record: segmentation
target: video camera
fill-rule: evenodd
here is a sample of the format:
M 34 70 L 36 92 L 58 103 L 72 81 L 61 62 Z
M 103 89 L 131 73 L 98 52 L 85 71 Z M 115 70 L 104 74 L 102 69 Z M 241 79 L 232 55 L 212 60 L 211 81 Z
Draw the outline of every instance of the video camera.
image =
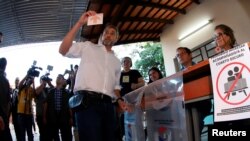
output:
M 40 72 L 36 69 L 42 70 L 42 68 L 41 67 L 37 67 L 36 64 L 38 62 L 34 61 L 33 60 L 33 65 L 31 67 L 27 72 L 27 75 L 30 77 L 39 77 Z
M 41 80 L 48 82 L 46 81 L 53 81 L 51 80 L 53 79 L 49 78 L 50 72 L 51 71 L 53 70 L 53 66 L 49 65 L 47 66 L 47 70 L 46 74 L 41 77 Z

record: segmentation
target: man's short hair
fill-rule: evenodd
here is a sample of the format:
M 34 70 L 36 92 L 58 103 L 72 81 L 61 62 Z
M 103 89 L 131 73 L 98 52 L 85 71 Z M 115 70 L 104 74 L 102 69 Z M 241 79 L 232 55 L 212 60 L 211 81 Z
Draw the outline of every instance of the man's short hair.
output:
M 74 68 L 78 68 L 80 66 L 78 65 L 74 65 Z
M 185 50 L 186 53 L 191 54 L 192 53 L 190 49 L 186 47 L 178 47 L 176 50 L 182 49 Z
M 132 67 L 132 59 L 131 58 L 126 56 L 126 57 L 123 58 L 121 63 L 122 63 L 123 66 L 125 60 L 131 61 L 130 62 L 131 65 L 129 66 Z
M 62 74 L 58 74 L 57 78 L 58 77 L 59 77 L 65 80 L 64 75 Z
M 0 58 L 0 70 L 6 71 L 5 70 L 7 64 L 7 62 L 6 58 L 2 57 L 4 58 Z

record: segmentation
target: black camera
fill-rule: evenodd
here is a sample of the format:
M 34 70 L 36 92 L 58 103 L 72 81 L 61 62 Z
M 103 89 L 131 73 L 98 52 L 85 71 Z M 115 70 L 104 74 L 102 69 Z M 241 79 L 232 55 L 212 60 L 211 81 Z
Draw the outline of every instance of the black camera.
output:
M 53 81 L 51 80 L 53 79 L 49 78 L 50 72 L 51 71 L 53 70 L 53 66 L 49 65 L 47 67 L 47 73 L 41 77 L 41 80 L 46 81 Z
M 46 81 L 52 81 L 51 77 L 50 79 L 49 76 L 51 74 L 47 73 L 41 77 L 41 80 Z
M 36 65 L 36 61 L 34 61 L 33 64 L 29 70 L 27 71 L 27 75 L 30 77 L 39 77 L 40 72 L 36 69 L 43 70 L 41 69 L 43 68 L 34 66 Z

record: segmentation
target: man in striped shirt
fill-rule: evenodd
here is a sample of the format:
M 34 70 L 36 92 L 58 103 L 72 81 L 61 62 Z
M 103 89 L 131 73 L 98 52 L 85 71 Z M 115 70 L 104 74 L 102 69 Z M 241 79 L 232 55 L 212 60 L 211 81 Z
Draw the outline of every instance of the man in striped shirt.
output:
M 56 87 L 49 92 L 44 106 L 44 119 L 47 129 L 48 141 L 52 141 L 53 140 L 57 141 L 58 140 L 59 128 L 61 133 L 61 137 L 63 141 L 71 141 L 72 139 L 72 134 L 71 129 L 73 122 L 72 116 L 72 112 L 68 105 L 68 101 L 70 96 L 66 89 L 65 90 L 66 81 L 61 73 L 57 76 L 56 83 Z

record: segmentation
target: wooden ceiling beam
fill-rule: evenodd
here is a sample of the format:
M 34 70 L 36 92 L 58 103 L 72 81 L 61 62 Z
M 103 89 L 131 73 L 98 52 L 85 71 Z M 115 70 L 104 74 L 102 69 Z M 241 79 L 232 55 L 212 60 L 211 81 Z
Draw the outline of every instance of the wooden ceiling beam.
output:
M 111 24 L 116 25 L 117 25 L 119 21 L 123 18 L 123 15 L 127 9 L 129 5 L 130 0 L 122 0 L 121 6 L 120 7 L 117 12 L 119 14 L 117 15 L 113 18 L 112 17 Z
M 159 19 L 142 17 L 124 17 L 120 19 L 122 22 L 130 21 L 135 22 L 135 21 L 144 22 L 157 22 L 164 23 L 173 24 L 174 23 L 173 20 Z
M 194 3 L 199 4 L 200 4 L 200 1 L 198 0 L 193 0 Z
M 166 5 L 164 5 L 157 3 L 153 3 L 148 1 L 134 0 L 121 0 L 123 1 L 117 0 L 90 0 L 90 2 L 95 3 L 103 2 L 109 4 L 119 4 L 123 5 L 124 1 L 128 1 L 125 3 L 129 3 L 129 5 L 142 6 L 156 8 L 169 10 L 177 12 L 182 14 L 186 14 L 186 10 L 185 9 L 181 9 Z M 196 3 L 199 3 L 199 0 L 192 0 Z
M 133 6 L 127 15 L 131 15 L 131 13 L 135 10 L 136 6 Z M 130 27 L 133 23 L 131 21 L 127 27 Z M 122 26 L 126 23 L 125 22 L 121 23 L 121 26 L 119 27 L 124 27 Z M 138 11 L 137 15 L 140 13 Z M 138 24 L 140 24 L 139 21 Z M 143 9 L 143 8 L 142 7 L 142 9 Z M 137 17 L 138 16 L 136 16 L 136 17 Z
M 145 34 L 154 33 L 152 34 L 157 33 L 159 34 L 163 31 L 159 30 L 144 30 L 140 31 L 137 30 L 133 31 L 122 31 L 119 33 L 120 35 L 129 34 Z M 101 36 L 97 34 L 90 34 L 88 35 L 82 35 L 82 37 L 89 39 L 95 38 Z
M 152 33 L 160 33 L 163 31 L 159 30 L 137 30 L 133 31 L 122 31 L 121 34 L 144 34 L 147 33 L 145 34 Z
M 121 4 L 123 2 L 120 0 L 89 0 L 90 3 L 98 3 L 102 2 L 108 4 L 115 4 L 113 5 L 117 4 Z
M 130 40 L 122 41 L 118 41 L 116 45 L 125 44 L 133 43 L 140 42 L 145 42 L 149 41 L 158 42 L 160 41 L 160 38 L 146 38 L 144 39 Z
M 134 0 L 130 2 L 133 4 L 143 6 L 156 8 L 168 10 L 174 11 L 182 14 L 186 14 L 186 10 L 185 9 L 181 9 L 170 6 L 160 4 L 156 3 L 149 2 L 145 1 Z

